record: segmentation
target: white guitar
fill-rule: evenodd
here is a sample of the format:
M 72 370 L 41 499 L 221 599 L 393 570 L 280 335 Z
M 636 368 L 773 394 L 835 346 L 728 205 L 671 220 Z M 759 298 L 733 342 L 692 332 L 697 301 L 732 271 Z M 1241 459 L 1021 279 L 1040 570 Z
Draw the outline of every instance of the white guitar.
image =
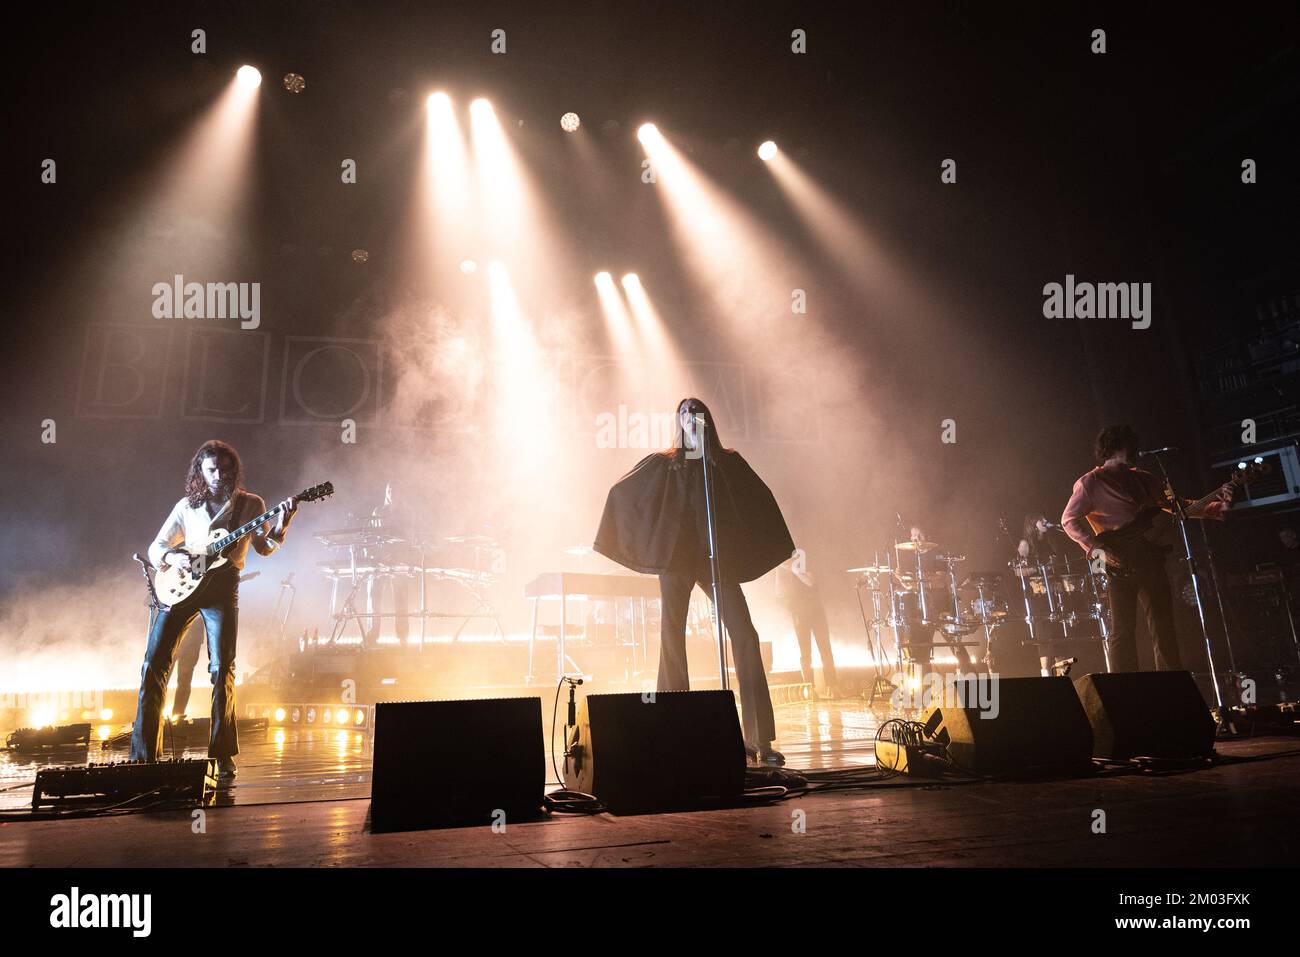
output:
M 154 576 L 154 588 L 158 598 L 164 605 L 173 606 L 188 598 L 197 591 L 208 574 L 228 563 L 222 552 L 284 510 L 283 505 L 277 505 L 231 532 L 220 529 L 212 529 L 203 552 L 192 555 L 188 572 L 177 565 L 164 564 Z M 296 497 L 301 502 L 315 501 L 334 494 L 332 483 L 326 482 L 300 492 Z

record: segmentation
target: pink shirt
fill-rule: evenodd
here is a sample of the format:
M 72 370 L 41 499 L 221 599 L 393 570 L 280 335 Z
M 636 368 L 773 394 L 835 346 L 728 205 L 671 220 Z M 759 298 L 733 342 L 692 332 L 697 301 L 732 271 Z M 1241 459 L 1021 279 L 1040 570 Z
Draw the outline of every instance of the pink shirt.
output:
M 1124 526 L 1134 520 L 1140 512 L 1149 507 L 1163 505 L 1165 500 L 1162 483 L 1153 473 L 1134 467 L 1107 468 L 1096 467 L 1074 482 L 1072 494 L 1062 514 L 1061 523 L 1069 537 L 1089 554 L 1096 545 L 1096 533 Z

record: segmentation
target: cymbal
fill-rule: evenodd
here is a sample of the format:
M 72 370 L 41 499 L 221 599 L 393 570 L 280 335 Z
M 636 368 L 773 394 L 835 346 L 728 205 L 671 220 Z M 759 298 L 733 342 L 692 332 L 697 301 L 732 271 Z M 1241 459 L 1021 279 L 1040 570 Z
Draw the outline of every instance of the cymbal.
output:
M 861 574 L 871 574 L 888 573 L 894 570 L 889 565 L 875 565 L 873 566 L 865 566 L 854 568 L 846 569 L 846 573 Z
M 966 556 L 962 555 L 956 555 L 945 553 L 941 553 L 935 556 L 935 560 L 948 564 L 954 564 L 966 561 Z
M 497 540 L 488 536 L 478 535 L 464 535 L 462 536 L 446 536 L 445 541 L 456 544 L 460 544 L 479 547 L 493 547 L 498 544 Z
M 964 589 L 970 587 L 997 587 L 1001 582 L 1001 575 L 997 573 L 987 572 L 972 573 L 966 577 L 959 587 Z
M 368 547 L 382 545 L 400 544 L 405 543 L 405 539 L 397 536 L 383 534 L 371 528 L 359 528 L 355 529 L 342 529 L 319 532 L 314 536 L 319 543 L 327 547 L 337 548 L 356 546 Z
M 938 543 L 922 541 L 908 541 L 895 544 L 895 548 L 900 551 L 912 551 L 925 553 L 939 547 Z
M 920 580 L 926 584 L 938 584 L 944 582 L 947 577 L 947 573 L 942 571 L 927 572 L 920 576 Z M 906 589 L 912 588 L 915 584 L 918 578 L 917 574 L 899 573 L 895 577 L 902 585 Z

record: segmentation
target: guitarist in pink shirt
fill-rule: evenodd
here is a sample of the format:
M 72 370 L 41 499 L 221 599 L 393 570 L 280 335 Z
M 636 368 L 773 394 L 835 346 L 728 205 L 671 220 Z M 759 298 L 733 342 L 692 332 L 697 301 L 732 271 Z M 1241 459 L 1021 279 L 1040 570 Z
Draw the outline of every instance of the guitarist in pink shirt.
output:
M 1137 455 L 1138 436 L 1127 424 L 1103 427 L 1096 437 L 1094 453 L 1098 466 L 1078 479 L 1060 520 L 1066 532 L 1091 559 L 1096 548 L 1105 554 L 1110 582 L 1112 628 L 1106 644 L 1111 671 L 1119 672 L 1137 671 L 1136 614 L 1140 602 L 1152 636 L 1157 670 L 1180 670 L 1182 666 L 1174 621 L 1172 595 L 1164 564 L 1170 547 L 1137 532 L 1155 510 L 1172 511 L 1162 482 L 1157 476 L 1132 464 Z M 1212 494 L 1212 500 L 1188 504 L 1187 517 L 1223 519 L 1232 497 L 1232 482 Z M 1117 531 L 1122 543 L 1104 533 Z

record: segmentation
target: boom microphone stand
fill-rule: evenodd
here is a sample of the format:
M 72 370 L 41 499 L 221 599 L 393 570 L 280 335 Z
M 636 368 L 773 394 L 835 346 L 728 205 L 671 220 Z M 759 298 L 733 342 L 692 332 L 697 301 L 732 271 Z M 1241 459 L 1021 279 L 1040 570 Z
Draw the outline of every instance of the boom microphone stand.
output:
M 696 448 L 701 452 L 704 483 L 706 515 L 712 588 L 713 610 L 720 670 L 721 690 L 728 690 L 729 684 L 720 600 L 720 577 L 718 539 L 716 531 L 712 478 L 706 431 L 707 425 L 703 413 L 695 413 L 696 431 Z

